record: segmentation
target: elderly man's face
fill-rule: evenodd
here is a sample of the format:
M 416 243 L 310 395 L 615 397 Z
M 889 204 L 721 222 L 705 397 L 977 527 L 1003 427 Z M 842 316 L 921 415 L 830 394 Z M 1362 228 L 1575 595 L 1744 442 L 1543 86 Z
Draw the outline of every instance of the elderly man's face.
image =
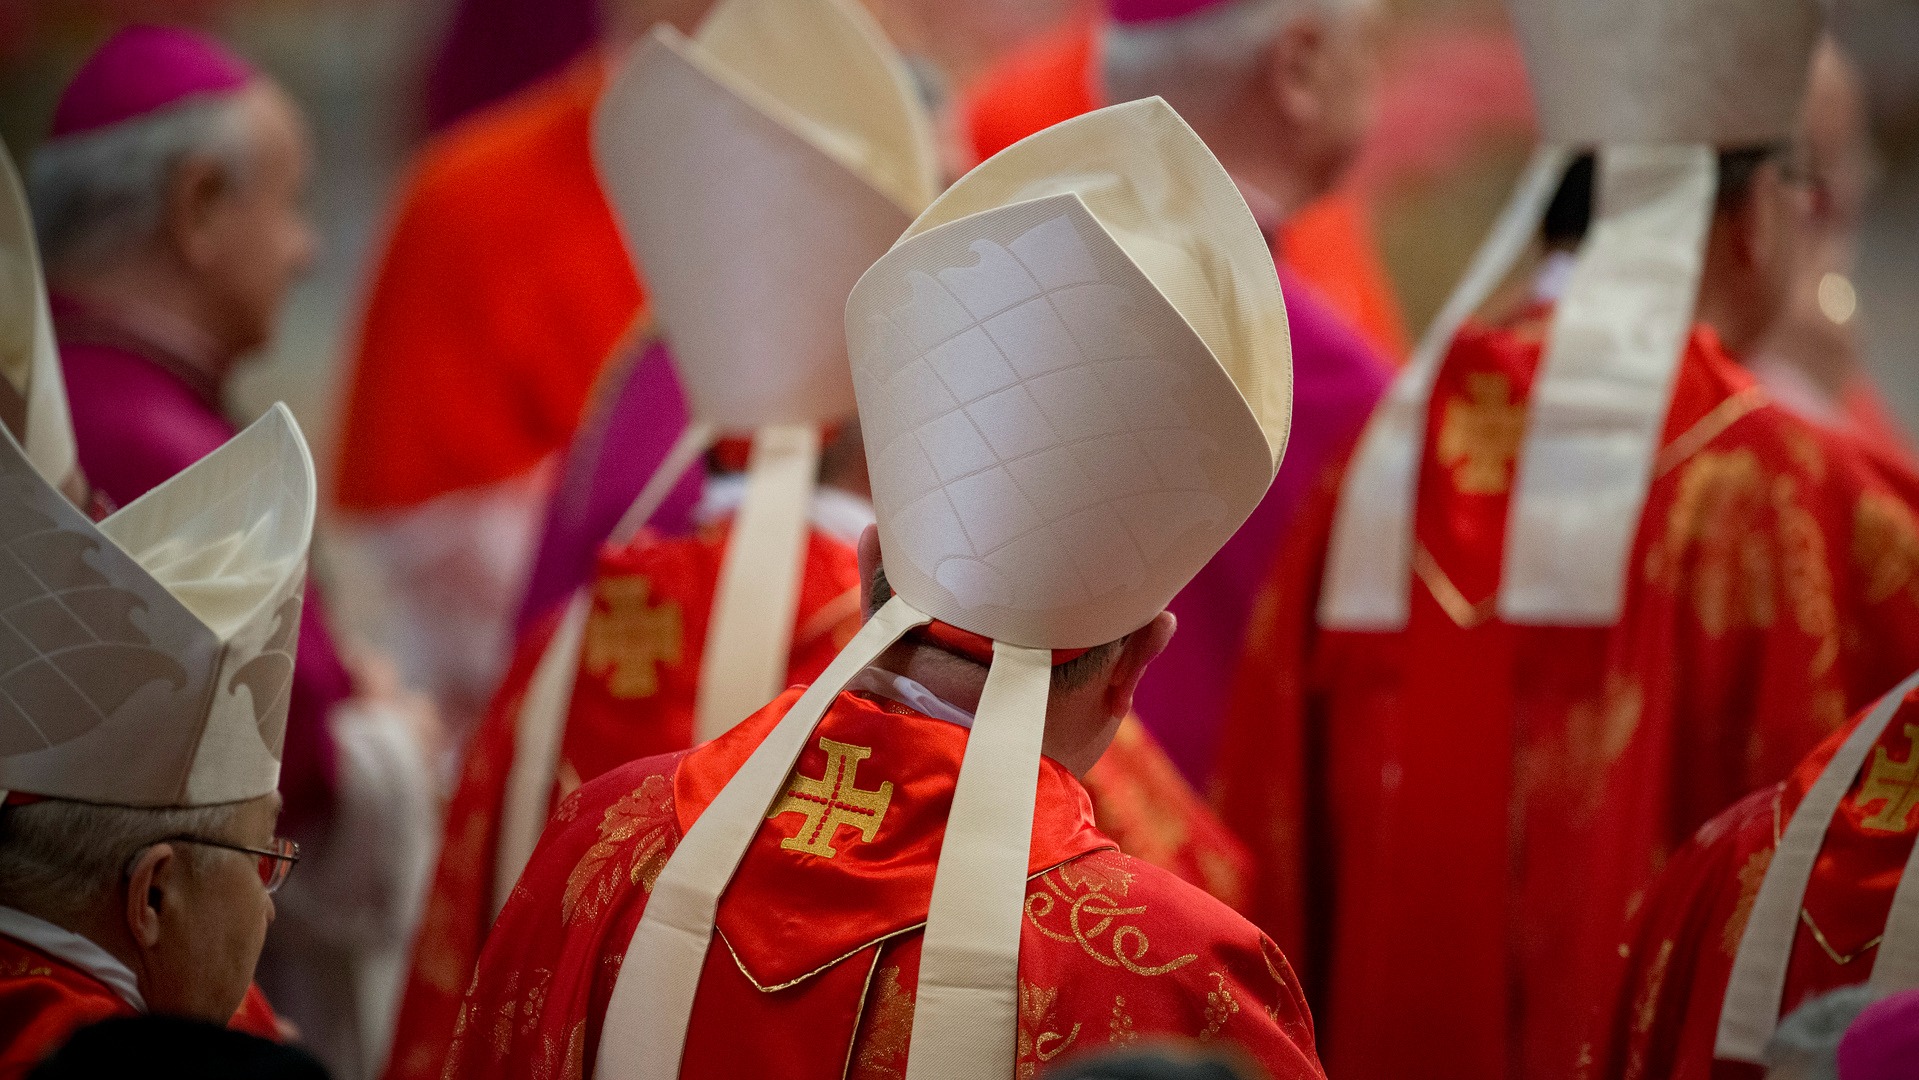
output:
M 259 348 L 270 342 L 290 289 L 312 261 L 316 241 L 302 206 L 310 165 L 310 139 L 295 106 L 279 89 L 264 81 L 243 92 L 237 102 L 249 133 L 251 156 L 248 173 L 220 189 L 196 218 L 190 260 L 216 325 L 209 327 L 236 356 Z
M 142 953 L 139 969 L 142 993 L 153 1011 L 225 1024 L 238 1008 L 251 981 L 275 906 L 262 881 L 256 856 L 215 846 L 183 843 L 156 846 L 172 849 L 154 866 L 146 896 L 128 896 L 130 906 L 147 908 L 152 925 L 149 933 L 134 926 L 134 938 Z M 245 847 L 266 848 L 272 840 L 281 797 L 276 793 L 248 802 L 239 811 L 227 834 L 201 838 Z M 134 865 L 155 858 L 154 848 Z M 143 881 L 136 868 L 134 886 Z

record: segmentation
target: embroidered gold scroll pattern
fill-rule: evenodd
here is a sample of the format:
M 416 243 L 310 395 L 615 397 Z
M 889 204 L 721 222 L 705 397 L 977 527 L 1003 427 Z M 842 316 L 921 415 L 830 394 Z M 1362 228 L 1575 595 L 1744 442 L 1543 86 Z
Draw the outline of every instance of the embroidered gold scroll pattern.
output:
M 796 770 L 781 799 L 775 804 L 767 819 L 772 820 L 793 812 L 805 818 L 798 833 L 781 841 L 781 848 L 829 858 L 838 854 L 832 844 L 842 826 L 857 829 L 861 842 L 872 842 L 883 822 L 891 801 L 893 784 L 885 780 L 874 790 L 860 790 L 857 785 L 858 764 L 872 755 L 872 749 L 843 743 L 821 736 L 818 746 L 829 755 L 822 778 L 806 778 Z
M 1488 495 L 1503 493 L 1510 487 L 1512 467 L 1525 432 L 1525 403 L 1512 401 L 1510 380 L 1504 374 L 1481 372 L 1466 375 L 1467 397 L 1451 397 L 1446 402 L 1436 448 L 1439 462 L 1452 471 L 1453 486 L 1462 493 Z
M 903 1077 L 915 1008 L 915 996 L 902 985 L 900 965 L 889 965 L 879 969 L 875 978 L 876 986 L 872 995 L 872 1016 L 866 1027 L 851 1074 L 854 1080 L 896 1080 Z
M 668 600 L 655 605 L 648 603 L 652 585 L 644 575 L 610 577 L 597 584 L 594 604 L 585 630 L 584 661 L 589 675 L 604 680 L 612 697 L 626 699 L 647 698 L 659 692 L 659 667 L 680 663 L 683 653 L 683 620 L 679 602 Z
M 646 777 L 638 788 L 621 797 L 603 814 L 597 841 L 585 852 L 568 877 L 561 904 L 562 925 L 570 925 L 578 919 L 596 920 L 621 890 L 623 882 L 649 892 L 669 856 L 668 843 L 675 825 L 672 809 L 672 786 L 669 777 L 657 774 Z
M 1058 988 L 1040 988 L 1022 979 L 1018 982 L 1019 1014 L 1017 1073 L 1019 1080 L 1031 1080 L 1039 1074 L 1040 1068 L 1071 1048 L 1081 1030 L 1081 1024 L 1077 1022 L 1063 1032 L 1056 1014 L 1059 995 Z
M 1127 1008 L 1124 995 L 1115 995 L 1114 1003 L 1109 1022 L 1108 1042 L 1116 1044 L 1129 1044 L 1135 1042 L 1139 1037 L 1133 1017 Z
M 1148 935 L 1136 923 L 1123 920 L 1146 913 L 1146 905 L 1123 906 L 1108 889 L 1124 894 L 1130 884 L 1130 876 L 1121 871 L 1107 872 L 1097 868 L 1078 868 L 1070 863 L 1040 877 L 1040 887 L 1030 892 L 1025 906 L 1028 923 L 1051 940 L 1077 944 L 1084 953 L 1101 964 L 1149 977 L 1171 973 L 1198 959 L 1197 954 L 1184 954 L 1163 963 L 1145 963 L 1152 946 Z
M 1214 971 L 1208 974 L 1214 981 L 1214 988 L 1207 994 L 1205 1012 L 1206 1026 L 1198 1037 L 1203 1041 L 1213 1039 L 1221 1032 L 1232 1017 L 1241 1010 L 1223 972 Z
M 1675 940 L 1669 939 L 1662 942 L 1646 975 L 1635 1003 L 1633 1031 L 1642 1036 L 1649 1032 L 1658 1015 L 1666 977 L 1675 948 Z
M 1904 761 L 1894 761 L 1885 746 L 1875 746 L 1870 766 L 1855 802 L 1861 809 L 1874 802 L 1881 802 L 1879 810 L 1862 822 L 1864 828 L 1891 833 L 1905 832 L 1910 826 L 1914 810 L 1919 808 L 1919 725 L 1905 724 L 1902 731 L 1909 743 Z
M 1903 591 L 1914 600 L 1919 600 L 1919 518 L 1900 500 L 1884 493 L 1870 491 L 1862 494 L 1855 508 L 1851 541 L 1852 562 L 1865 581 L 1865 597 L 1869 603 L 1880 603 Z
M 1737 873 L 1740 892 L 1722 933 L 1721 947 L 1726 957 L 1735 957 L 1749 921 L 1752 910 L 1774 854 L 1774 848 L 1766 847 L 1753 853 Z

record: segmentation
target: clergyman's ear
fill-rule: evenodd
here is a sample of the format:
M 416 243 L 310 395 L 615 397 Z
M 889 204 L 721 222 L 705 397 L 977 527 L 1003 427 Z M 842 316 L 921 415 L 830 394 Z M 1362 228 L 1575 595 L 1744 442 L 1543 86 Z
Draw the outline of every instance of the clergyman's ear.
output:
M 1275 103 L 1289 122 L 1303 126 L 1317 122 L 1324 106 L 1321 97 L 1324 72 L 1320 69 L 1328 62 L 1326 43 L 1328 28 L 1323 17 L 1309 10 L 1293 18 L 1274 36 L 1265 51 L 1267 85 Z
M 1152 621 L 1129 636 L 1113 668 L 1107 691 L 1108 716 L 1119 718 L 1131 711 L 1134 696 L 1141 678 L 1148 665 L 1161 654 L 1170 642 L 1176 629 L 1176 618 L 1170 611 L 1162 611 Z
M 162 910 L 167 902 L 165 894 L 169 881 L 179 870 L 180 853 L 168 843 L 159 843 L 142 850 L 129 868 L 125 900 L 127 928 L 135 941 L 145 948 L 150 948 L 158 943 L 161 933 Z

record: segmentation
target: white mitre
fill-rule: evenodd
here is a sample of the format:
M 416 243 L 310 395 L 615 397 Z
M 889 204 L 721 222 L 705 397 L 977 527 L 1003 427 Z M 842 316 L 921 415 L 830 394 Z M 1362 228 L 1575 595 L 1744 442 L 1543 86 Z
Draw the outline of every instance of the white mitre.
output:
M 77 452 L 30 213 L 18 175 L 4 147 L 0 147 L 0 423 L 21 443 L 30 462 L 44 476 L 78 502 L 84 502 L 84 484 L 78 473 Z
M 855 405 L 843 334 L 844 305 L 854 283 L 938 193 L 937 159 L 928 119 L 898 55 L 855 0 L 723 0 L 691 40 L 664 25 L 639 47 L 602 96 L 593 124 L 596 166 L 688 397 L 691 424 L 614 531 L 614 544 L 630 539 L 688 467 L 722 434 L 753 436 L 745 496 L 732 525 L 703 651 L 695 717 L 696 739 L 713 739 L 785 689 L 823 427 L 851 418 Z M 575 595 L 530 685 L 519 715 L 495 872 L 496 911 L 529 858 L 544 822 L 591 600 L 585 590 Z
M 192 807 L 250 799 L 277 789 L 316 494 L 312 463 L 297 426 L 284 405 L 275 409 L 207 457 L 95 526 L 46 479 L 9 431 L 0 438 L 0 790 L 121 807 Z
M 1873 749 L 1906 700 L 1919 686 L 1917 673 L 1884 696 L 1846 738 L 1815 782 L 1811 785 L 1780 834 L 1752 904 L 1730 972 L 1716 1034 L 1714 1058 L 1762 1065 L 1779 1022 L 1785 984 L 1810 880 L 1831 823 Z M 1882 994 L 1919 988 L 1919 846 L 1913 848 L 1897 883 L 1867 983 Z
M 926 924 L 907 1076 L 1011 1078 L 1016 1058 L 1018 950 L 1041 745 L 1055 651 L 1105 644 L 1148 624 L 1253 511 L 1276 473 L 1290 426 L 1291 364 L 1284 304 L 1268 248 L 1234 184 L 1194 133 L 1164 102 L 1153 98 L 1086 114 L 1016 143 L 957 182 L 858 283 L 846 307 L 847 334 L 888 574 L 896 593 L 797 702 L 693 826 L 659 875 L 612 992 L 594 1074 L 601 1080 L 675 1078 L 720 896 L 820 719 L 850 679 L 908 631 L 936 620 L 994 641 L 994 656 L 958 779 Z
M 1717 188 L 1716 150 L 1779 143 L 1793 134 L 1821 21 L 1821 0 L 1507 0 L 1539 107 L 1543 139 L 1512 200 L 1455 292 L 1372 418 L 1345 477 L 1318 612 L 1323 627 L 1388 632 L 1406 626 L 1412 575 L 1413 512 L 1425 423 L 1437 370 L 1461 325 L 1504 279 L 1529 245 L 1568 163 L 1582 150 L 1596 149 L 1596 214 L 1554 318 L 1532 391 L 1513 493 L 1497 602 L 1499 618 L 1514 624 L 1607 626 L 1623 611 L 1627 570 L 1676 374 L 1692 324 Z

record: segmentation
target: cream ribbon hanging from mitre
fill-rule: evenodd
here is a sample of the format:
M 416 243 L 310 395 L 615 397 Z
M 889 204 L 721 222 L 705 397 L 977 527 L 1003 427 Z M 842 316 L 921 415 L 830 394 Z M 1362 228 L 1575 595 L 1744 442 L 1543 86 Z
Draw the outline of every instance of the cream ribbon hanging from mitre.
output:
M 703 652 L 696 709 L 696 740 L 705 742 L 745 718 L 784 689 L 823 428 L 855 413 L 842 327 L 845 300 L 854 283 L 938 192 L 937 160 L 928 119 L 901 61 L 864 9 L 850 0 L 723 0 L 691 40 L 663 25 L 642 43 L 606 89 L 593 121 L 596 166 L 631 253 L 643 271 L 654 312 L 689 400 L 691 423 L 609 539 L 628 542 L 684 472 L 723 434 L 753 435 L 745 495 L 731 527 Z M 591 600 L 585 589 L 573 597 L 520 705 L 495 870 L 495 913 L 530 856 L 546 819 Z
M 77 452 L 31 217 L 19 177 L 5 148 L 0 146 L 0 423 L 11 431 L 36 469 L 77 504 L 85 503 L 84 483 L 78 472 Z
M 1405 628 L 1409 613 L 1416 491 L 1434 380 L 1459 327 L 1509 274 L 1527 248 L 1566 165 L 1582 147 L 1597 148 L 1596 212 L 1565 295 L 1558 304 L 1530 399 L 1509 517 L 1496 611 L 1509 624 L 1610 626 L 1623 610 L 1628 560 L 1648 489 L 1673 385 L 1692 321 L 1716 195 L 1716 148 L 1772 144 L 1791 136 L 1820 22 L 1818 0 L 1507 0 L 1538 101 L 1544 142 L 1463 280 L 1372 417 L 1349 467 L 1334 522 L 1319 610 L 1322 627 L 1386 632 Z
M 846 327 L 889 579 L 896 593 L 808 689 L 691 828 L 658 877 L 608 1003 L 595 1074 L 599 1080 L 675 1078 L 720 897 L 822 716 L 850 679 L 908 631 L 935 619 L 994 640 L 994 654 L 959 775 L 926 923 L 907 1076 L 1010 1078 L 1016 1061 L 1018 952 L 1040 755 L 1055 650 L 1092 648 L 1147 625 L 1257 506 L 1276 472 L 1290 426 L 1291 368 L 1285 309 L 1268 248 L 1230 177 L 1166 103 L 1154 98 L 1086 114 L 1017 143 L 959 180 L 861 280 L 847 304 Z
M 1919 688 L 1919 674 L 1914 674 L 1882 698 L 1850 734 L 1795 809 L 1779 838 L 1755 898 L 1729 976 L 1717 1030 L 1714 1058 L 1765 1065 L 1765 1053 L 1779 1022 L 1784 988 L 1809 881 L 1829 827 L 1872 750 L 1909 695 Z M 1919 846 L 1914 846 L 1897 885 L 1868 984 L 1882 993 L 1919 988 Z

